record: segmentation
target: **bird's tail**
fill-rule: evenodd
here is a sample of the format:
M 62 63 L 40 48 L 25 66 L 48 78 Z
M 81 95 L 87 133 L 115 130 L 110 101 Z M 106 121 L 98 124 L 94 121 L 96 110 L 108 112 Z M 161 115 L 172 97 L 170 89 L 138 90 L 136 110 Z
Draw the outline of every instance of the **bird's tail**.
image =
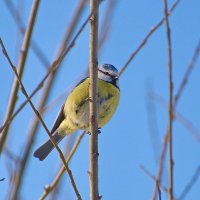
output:
M 54 147 L 53 142 L 52 144 L 51 140 L 49 140 L 42 145 L 35 151 L 33 155 L 41 161 L 43 161 L 53 149 Z M 61 135 L 59 135 L 56 131 L 56 133 L 52 135 L 54 139 L 57 144 L 65 137 Z

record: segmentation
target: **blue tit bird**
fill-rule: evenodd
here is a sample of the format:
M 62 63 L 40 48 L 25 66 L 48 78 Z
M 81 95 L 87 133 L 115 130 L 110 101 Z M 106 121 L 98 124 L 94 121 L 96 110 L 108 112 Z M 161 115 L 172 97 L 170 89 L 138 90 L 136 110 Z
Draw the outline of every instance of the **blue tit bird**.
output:
M 75 132 L 80 129 L 84 130 L 89 131 L 89 85 L 90 79 L 88 75 L 87 77 L 80 81 L 74 88 L 67 98 L 65 103 L 62 107 L 51 131 L 51 133 L 56 143 L 58 143 L 67 135 Z M 98 67 L 98 98 L 97 102 L 98 106 L 98 127 L 101 128 L 111 119 L 117 108 L 119 101 L 120 97 L 119 80 L 119 76 L 118 71 L 113 65 L 109 64 L 103 64 Z M 34 156 L 40 160 L 44 160 L 54 147 L 51 141 L 52 140 L 48 140 L 34 152 Z

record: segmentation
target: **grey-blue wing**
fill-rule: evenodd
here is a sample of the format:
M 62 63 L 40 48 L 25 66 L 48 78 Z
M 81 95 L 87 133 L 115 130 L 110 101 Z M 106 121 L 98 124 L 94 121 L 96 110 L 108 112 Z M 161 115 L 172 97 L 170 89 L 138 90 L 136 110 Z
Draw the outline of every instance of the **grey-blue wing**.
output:
M 51 131 L 51 134 L 53 134 L 57 129 L 60 125 L 64 119 L 65 118 L 63 110 L 64 109 L 64 105 L 63 105 L 60 110 L 54 123 L 53 127 Z

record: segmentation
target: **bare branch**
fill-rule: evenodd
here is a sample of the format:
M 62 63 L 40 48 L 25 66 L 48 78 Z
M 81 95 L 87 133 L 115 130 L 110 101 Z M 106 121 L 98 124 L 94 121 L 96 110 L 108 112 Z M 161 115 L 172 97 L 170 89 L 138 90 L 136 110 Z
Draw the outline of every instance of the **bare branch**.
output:
M 98 73 L 97 69 L 98 65 L 98 14 L 99 0 L 90 0 L 90 12 L 92 13 L 94 9 L 95 11 L 92 15 L 90 21 L 90 56 L 89 73 L 90 77 L 89 98 L 90 96 L 91 100 L 89 103 L 89 132 L 91 133 L 90 138 L 90 170 L 89 174 L 90 180 L 90 200 L 99 200 L 98 181 L 98 127 L 97 103 L 98 83 Z
M 173 137 L 172 139 L 173 133 L 172 125 L 173 121 L 173 89 L 172 70 L 172 58 L 171 39 L 171 29 L 169 24 L 168 15 L 168 5 L 167 0 L 163 0 L 164 4 L 164 11 L 166 26 L 167 39 L 168 57 L 168 71 L 169 89 L 169 96 L 168 115 L 168 119 L 169 127 L 168 134 L 169 152 L 169 199 L 172 200 L 173 200 L 173 188 L 174 176 L 173 167 L 174 163 L 173 158 Z
M 21 34 L 24 35 L 25 33 L 25 29 L 26 29 L 24 24 L 23 23 L 19 14 L 12 1 L 13 0 L 4 0 L 5 5 L 6 5 L 8 10 L 10 13 L 10 14 L 15 22 Z M 32 37 L 31 41 L 31 45 L 30 46 L 35 54 L 41 62 L 46 69 L 48 68 L 49 64 L 49 62 L 44 53 L 36 42 Z
M 40 114 L 33 104 L 29 97 L 23 84 L 19 76 L 15 66 L 12 63 L 9 57 L 2 41 L 0 37 L 0 43 L 2 47 L 3 52 L 9 63 L 13 71 L 14 72 L 21 87 L 22 92 L 27 99 L 33 110 L 37 116 L 41 123 L 44 128 L 49 136 L 51 141 L 57 150 L 61 159 L 62 160 L 65 167 L 68 173 L 76 194 L 78 198 L 80 195 L 77 189 L 73 178 L 72 175 L 71 171 L 65 161 L 64 154 L 63 156 L 62 152 L 56 143 L 53 137 L 47 127 Z M 13 199 L 17 199 L 16 193 L 14 193 L 14 195 Z
M 154 88 L 152 82 L 148 81 L 147 86 L 146 104 L 147 110 L 147 118 L 149 129 L 150 138 L 152 145 L 154 155 L 156 163 L 158 163 L 159 157 L 159 152 L 161 148 L 161 140 L 159 135 L 158 124 L 158 120 L 156 114 L 156 109 L 155 102 L 151 95 L 151 94 L 156 92 L 154 92 Z
M 188 78 L 192 71 L 194 67 L 193 67 L 197 61 L 198 58 L 200 53 L 200 41 L 199 41 L 195 50 L 194 54 L 190 63 L 185 73 L 184 77 L 178 90 L 177 93 L 174 98 L 174 102 L 175 106 L 178 101 L 188 80 Z
M 164 23 L 165 19 L 164 17 L 163 19 L 158 22 L 154 27 L 153 26 L 147 35 L 146 35 L 141 43 L 136 49 L 130 56 L 128 60 L 125 64 L 121 69 L 119 73 L 120 76 L 126 69 L 133 59 L 145 45 L 146 44 L 148 40 L 155 31 Z M 171 14 L 180 2 L 182 0 L 177 0 L 173 5 L 170 10 L 168 14 L 170 16 Z
M 156 183 L 156 177 L 149 172 L 142 164 L 140 167 L 143 172 L 148 176 Z M 160 185 L 159 187 L 165 192 L 168 194 L 168 190 L 167 187 Z
M 182 81 L 178 90 L 178 92 L 175 96 L 176 98 L 174 100 L 173 106 L 173 110 L 175 110 L 177 106 L 179 101 L 184 88 L 185 88 L 186 84 L 184 84 L 184 81 L 188 79 L 191 73 L 192 69 L 194 67 L 199 56 L 200 51 L 199 50 L 200 43 L 199 41 L 196 50 L 195 48 L 194 57 L 193 55 L 192 60 L 189 65 L 184 76 L 183 77 Z M 167 142 L 168 126 L 164 137 L 163 147 L 161 151 L 160 161 L 159 163 L 159 167 L 157 175 L 157 182 L 161 183 L 160 182 L 162 175 L 163 165 L 166 152 L 167 144 Z M 155 184 L 154 191 L 154 195 L 152 196 L 156 196 L 157 190 L 156 186 Z M 183 87 L 182 88 L 182 89 L 179 88 Z M 190 70 L 188 69 L 191 68 Z M 188 72 L 189 70 L 189 74 Z M 177 97 L 178 95 L 178 99 Z
M 59 181 L 65 171 L 65 166 L 63 166 L 60 170 L 59 172 L 52 183 L 45 188 L 45 190 L 41 197 L 40 196 L 40 200 L 44 200 L 54 188 L 55 188 Z M 85 130 L 78 138 L 75 144 L 69 154 L 66 160 L 67 165 L 70 161 L 72 157 L 76 151 L 76 150 L 78 147 L 82 139 L 86 132 Z M 46 190 L 46 188 L 47 188 L 49 189 Z
M 17 186 L 22 184 L 25 171 L 28 160 L 30 158 L 30 154 L 32 146 L 34 142 L 36 133 L 38 129 L 39 123 L 39 122 L 38 118 L 34 116 L 34 120 L 31 120 L 31 124 L 29 130 L 29 135 L 25 146 L 24 153 L 22 159 L 22 163 L 16 176 L 15 183 L 14 185 L 13 183 L 13 190 L 16 195 L 19 191 L 19 186 Z M 55 60 L 57 60 L 63 53 L 66 47 L 66 46 L 69 42 L 69 40 L 79 20 L 85 5 L 86 1 L 87 0 L 81 0 L 77 8 L 74 13 L 75 13 L 73 17 L 70 25 L 66 32 L 58 50 L 57 55 Z M 55 70 L 51 75 L 48 80 L 48 83 L 46 84 L 42 94 L 40 98 L 38 109 L 40 113 L 46 103 L 46 102 L 48 98 L 54 81 L 58 70 Z M 70 169 L 69 171 L 69 172 L 72 177 Z
M 109 1 L 108 2 L 108 6 L 105 12 L 105 14 L 102 21 L 102 24 L 100 28 L 99 40 L 98 49 L 99 53 L 105 43 L 105 41 L 107 38 L 109 32 L 110 26 L 111 16 L 115 7 L 116 3 L 117 3 L 116 0 L 111 0 Z
M 26 60 L 28 53 L 30 42 L 34 25 L 38 9 L 40 1 L 41 0 L 34 0 L 30 14 L 28 25 L 25 33 L 24 40 L 22 46 L 21 53 L 18 64 L 17 71 L 19 75 L 19 79 L 21 79 L 24 69 Z M 4 121 L 5 121 L 9 120 L 13 113 L 16 103 L 17 99 L 17 95 L 19 87 L 19 84 L 17 78 L 15 78 L 13 82 L 13 83 L 8 104 L 7 111 Z M 1 153 L 8 134 L 9 128 L 9 124 L 3 131 L 1 135 L 0 144 L 0 155 Z
M 86 26 L 89 20 L 92 13 L 86 18 L 86 19 L 79 29 L 77 33 L 72 40 L 69 45 L 65 50 L 63 54 L 54 61 L 44 77 L 39 83 L 30 95 L 29 97 L 31 98 L 43 87 L 44 83 L 51 74 L 59 67 L 61 62 L 62 62 L 65 57 L 73 47 L 74 46 L 77 39 L 83 30 Z M 5 121 L 1 128 L 0 127 L 0 132 L 4 131 L 9 125 L 16 116 L 24 107 L 28 102 L 28 99 L 21 104 L 21 105 L 12 116 L 11 116 L 6 120 Z

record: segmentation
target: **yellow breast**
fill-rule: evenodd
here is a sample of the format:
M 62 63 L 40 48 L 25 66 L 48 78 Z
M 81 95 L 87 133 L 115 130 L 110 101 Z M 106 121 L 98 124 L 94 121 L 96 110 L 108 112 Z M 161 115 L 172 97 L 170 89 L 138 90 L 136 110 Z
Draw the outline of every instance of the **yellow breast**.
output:
M 89 103 L 88 99 L 89 95 L 89 78 L 87 78 L 74 89 L 68 97 L 64 106 L 64 111 L 65 119 L 61 124 L 57 130 L 63 134 L 65 134 L 71 133 L 79 129 L 81 129 L 88 130 L 89 122 Z M 111 118 L 115 112 L 117 108 L 119 101 L 120 97 L 120 93 L 118 88 L 111 84 L 101 80 L 98 80 L 98 108 L 99 118 L 98 122 L 99 128 L 100 128 L 106 124 Z

